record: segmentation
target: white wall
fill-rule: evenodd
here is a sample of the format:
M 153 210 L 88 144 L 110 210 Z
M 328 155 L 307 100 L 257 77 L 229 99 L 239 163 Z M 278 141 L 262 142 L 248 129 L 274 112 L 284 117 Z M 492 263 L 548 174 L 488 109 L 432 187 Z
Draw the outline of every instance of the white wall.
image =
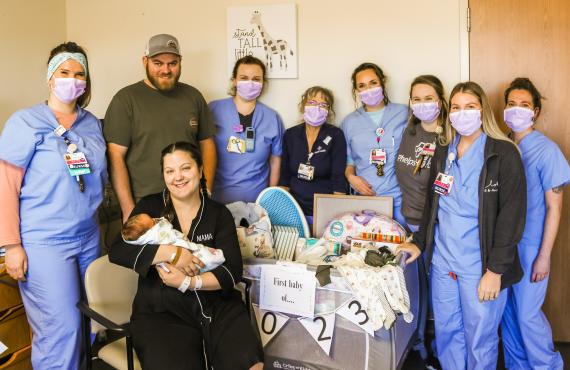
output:
M 47 98 L 47 87 L 45 77 L 47 60 L 51 49 L 65 41 L 66 33 L 65 0 L 2 0 L 0 4 L 0 68 L 2 72 L 0 79 L 0 131 L 9 116 L 18 109 L 35 104 Z
M 336 107 L 338 120 L 354 109 L 349 78 L 352 71 L 360 62 L 371 61 L 380 65 L 389 76 L 388 93 L 393 101 L 406 103 L 409 84 L 416 75 L 430 73 L 440 76 L 448 91 L 461 78 L 461 39 L 467 39 L 461 33 L 460 7 L 466 0 L 409 0 L 402 2 L 383 0 L 297 0 L 299 79 L 272 80 L 262 100 L 281 114 L 287 126 L 293 125 L 298 117 L 296 109 L 301 93 L 310 86 L 319 84 L 334 90 L 338 103 Z M 144 78 L 141 58 L 146 42 L 151 35 L 158 33 L 171 33 L 180 40 L 183 56 L 182 80 L 199 88 L 208 101 L 225 97 L 229 79 L 226 63 L 226 10 L 228 6 L 287 2 L 282 0 L 251 1 L 247 0 L 173 0 L 166 2 L 143 0 L 97 0 L 67 0 L 67 37 L 88 48 L 93 82 L 93 98 L 89 109 L 99 117 L 103 117 L 110 99 L 122 87 Z

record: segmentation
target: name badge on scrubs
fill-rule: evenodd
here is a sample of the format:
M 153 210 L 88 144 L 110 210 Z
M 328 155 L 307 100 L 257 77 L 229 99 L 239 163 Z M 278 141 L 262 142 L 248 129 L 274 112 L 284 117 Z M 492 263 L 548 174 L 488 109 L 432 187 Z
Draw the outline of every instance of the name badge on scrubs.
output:
M 437 176 L 433 186 L 435 192 L 441 195 L 445 196 L 449 195 L 453 185 L 454 178 L 452 175 L 448 175 L 440 172 Z
M 300 163 L 298 171 L 298 178 L 301 179 L 305 180 L 310 181 L 313 179 L 314 173 L 314 166 L 312 166 L 308 164 Z
M 370 164 L 378 165 L 382 165 L 386 164 L 386 153 L 385 149 L 375 148 L 377 149 L 372 149 L 370 155 Z
M 242 124 L 237 124 L 233 125 L 233 131 L 236 133 L 240 133 L 244 131 L 244 128 Z
M 75 152 L 73 153 L 68 153 L 64 154 L 64 159 L 67 166 L 69 172 L 71 176 L 77 176 L 91 173 L 89 164 L 86 158 L 84 153 L 80 152 Z
M 230 136 L 229 141 L 228 139 L 227 150 L 228 152 L 241 154 L 245 153 L 246 149 L 246 144 L 244 140 L 240 138 L 234 136 Z

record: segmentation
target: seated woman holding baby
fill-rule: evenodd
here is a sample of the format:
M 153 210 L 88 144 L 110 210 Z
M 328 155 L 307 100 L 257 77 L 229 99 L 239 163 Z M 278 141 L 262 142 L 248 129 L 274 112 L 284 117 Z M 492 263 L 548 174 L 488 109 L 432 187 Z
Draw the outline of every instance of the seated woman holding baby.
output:
M 232 215 L 226 207 L 208 198 L 203 186 L 202 159 L 198 149 L 187 142 L 178 142 L 168 146 L 162 151 L 161 162 L 166 189 L 162 192 L 144 197 L 136 205 L 130 217 L 146 214 L 133 223 L 143 228 L 133 235 L 125 232 L 116 239 L 110 251 L 109 257 L 112 262 L 134 270 L 139 274 L 138 290 L 133 305 L 131 324 L 134 346 L 143 369 L 194 369 L 205 368 L 205 364 L 216 369 L 263 369 L 263 350 L 250 322 L 246 308 L 239 293 L 234 287 L 242 278 L 242 260 Z M 176 241 L 171 244 L 153 244 L 154 239 L 148 238 L 146 243 L 135 242 L 152 230 L 156 222 L 147 218 L 158 219 L 158 226 L 165 227 L 170 223 L 173 229 L 180 232 L 189 246 L 185 247 Z M 210 272 L 198 255 L 198 251 L 214 255 L 220 252 L 224 262 L 212 264 Z

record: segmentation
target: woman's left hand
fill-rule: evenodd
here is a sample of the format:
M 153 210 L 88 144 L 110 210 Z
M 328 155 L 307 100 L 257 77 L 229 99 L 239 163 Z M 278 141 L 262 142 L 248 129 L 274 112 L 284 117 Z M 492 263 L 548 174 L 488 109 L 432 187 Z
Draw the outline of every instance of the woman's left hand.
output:
M 544 280 L 548 275 L 550 271 L 550 256 L 543 256 L 539 254 L 535 260 L 533 264 L 531 279 L 532 282 L 538 282 Z
M 410 256 L 404 263 L 409 264 L 416 260 L 421 254 L 421 250 L 414 244 L 412 243 L 406 242 L 401 244 L 396 248 L 395 253 L 397 255 L 403 252 L 407 252 Z
M 164 284 L 171 287 L 178 288 L 182 283 L 186 276 L 186 274 L 174 266 L 168 263 L 164 263 L 170 272 L 165 271 L 164 269 L 159 266 L 155 266 Z
M 494 300 L 499 296 L 501 285 L 501 275 L 493 272 L 489 270 L 487 270 L 481 279 L 478 288 L 478 297 L 480 302 Z

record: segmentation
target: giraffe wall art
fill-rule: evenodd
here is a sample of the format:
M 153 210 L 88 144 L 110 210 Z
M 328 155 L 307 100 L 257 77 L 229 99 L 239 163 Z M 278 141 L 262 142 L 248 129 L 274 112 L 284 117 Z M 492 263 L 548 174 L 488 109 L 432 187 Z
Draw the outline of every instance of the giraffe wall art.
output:
M 296 4 L 280 4 L 278 5 L 250 6 L 228 7 L 228 70 L 230 71 L 237 59 L 247 55 L 252 55 L 262 60 L 267 65 L 267 78 L 297 78 L 297 49 Z
M 280 69 L 284 68 L 286 70 L 288 66 L 287 63 L 287 54 L 294 55 L 292 50 L 290 49 L 286 40 L 272 38 L 264 26 L 261 19 L 261 13 L 257 10 L 252 13 L 250 23 L 256 25 L 263 40 L 263 45 L 266 56 L 266 62 L 267 66 L 270 70 L 273 69 L 273 64 L 272 59 L 274 55 L 279 55 L 279 67 Z

